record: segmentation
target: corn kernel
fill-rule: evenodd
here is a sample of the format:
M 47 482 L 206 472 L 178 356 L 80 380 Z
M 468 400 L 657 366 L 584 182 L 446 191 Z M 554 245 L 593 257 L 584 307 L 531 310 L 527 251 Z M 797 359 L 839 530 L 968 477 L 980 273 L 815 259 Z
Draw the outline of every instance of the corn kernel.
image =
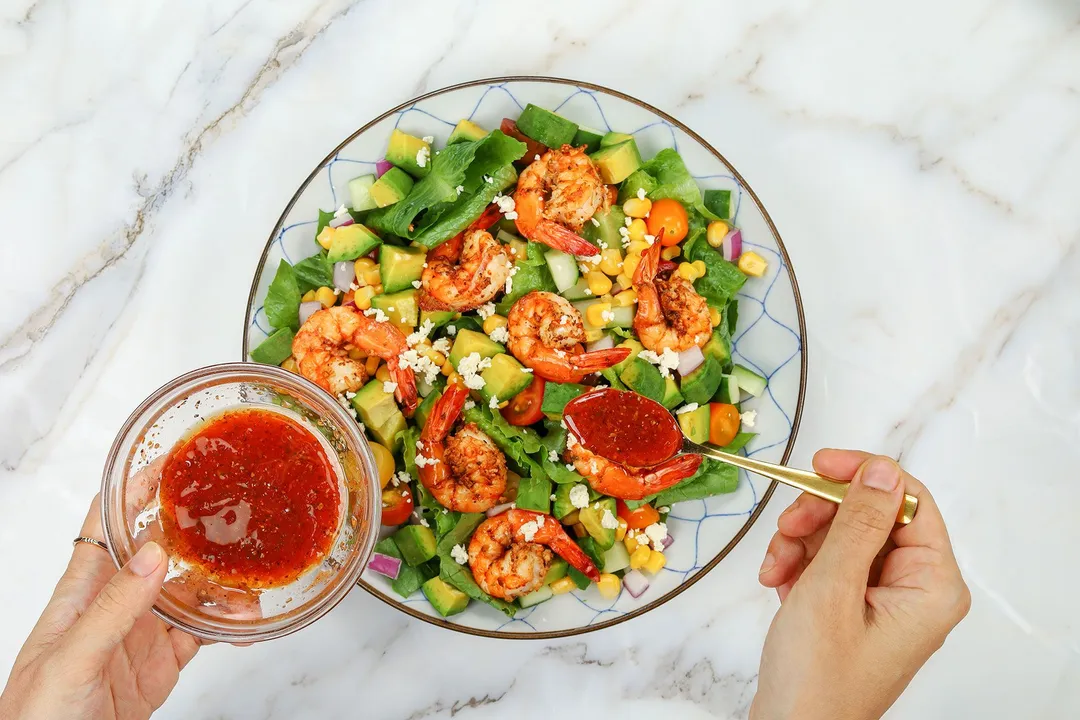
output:
M 586 322 L 596 328 L 602 328 L 608 324 L 608 319 L 605 318 L 604 315 L 611 312 L 611 303 L 599 302 L 591 305 L 586 309 L 585 318 Z
M 336 303 L 337 298 L 332 288 L 324 286 L 317 289 L 316 292 L 316 300 L 322 304 L 324 308 L 328 308 L 332 306 Z
M 600 340 L 604 335 L 603 329 L 597 328 L 594 328 L 586 330 L 585 335 L 586 342 L 594 342 Z
M 432 349 L 432 347 L 430 339 L 425 337 L 418 341 L 413 347 L 418 353 L 423 354 Z
M 384 291 L 383 286 L 380 282 L 379 284 L 371 285 L 372 290 L 374 295 L 383 294 Z
M 370 269 L 365 271 L 362 276 L 363 284 L 372 286 L 381 284 L 381 278 L 378 266 L 376 265 Z
M 681 254 L 681 247 L 677 245 L 673 245 L 665 248 L 661 251 L 661 257 L 666 260 L 672 260 Z
M 644 240 L 630 242 L 627 247 L 627 252 L 640 255 L 647 251 L 651 246 Z
M 463 380 L 459 374 L 452 367 L 452 363 L 448 362 L 446 365 L 451 365 L 451 372 L 447 376 L 447 387 L 459 384 L 463 384 Z
M 623 262 L 623 266 L 622 273 L 626 275 L 628 278 L 632 278 L 641 259 L 640 254 L 628 254 Z
M 631 554 L 635 552 L 638 547 L 638 543 L 636 539 L 636 536 L 629 533 L 627 533 L 623 541 L 626 548 L 627 552 Z
M 683 262 L 678 265 L 676 272 L 682 277 L 692 282 L 697 279 L 697 272 L 693 265 L 689 263 Z
M 325 249 L 329 250 L 333 236 L 336 230 L 330 226 L 326 226 L 319 234 L 316 239 L 319 245 L 320 245 Z
M 704 277 L 707 271 L 707 268 L 703 260 L 696 260 L 691 263 L 696 272 L 698 278 Z
M 280 366 L 284 369 L 290 372 L 296 373 L 298 369 L 295 359 L 291 356 L 282 362 Z
M 494 314 L 483 320 L 483 330 L 485 334 L 489 335 L 497 329 L 501 327 L 505 327 L 509 324 L 507 318 L 500 315 Z
M 569 593 L 576 588 L 576 584 L 569 576 L 565 576 L 551 583 L 549 586 L 553 594 L 557 595 Z
M 714 221 L 709 224 L 707 228 L 707 241 L 709 245 L 715 248 L 720 248 L 726 235 L 730 230 L 729 226 L 724 221 Z
M 561 523 L 567 526 L 572 526 L 579 523 L 579 511 L 575 510 L 562 518 Z
M 616 529 L 615 538 L 617 542 L 621 542 L 625 539 L 628 529 L 627 523 L 624 519 L 620 518 L 618 520 L 618 525 Z
M 361 287 L 354 293 L 353 300 L 359 310 L 364 311 L 370 309 L 371 305 L 371 298 L 376 294 L 375 289 L 369 286 L 367 287 Z
M 632 288 L 633 285 L 631 277 L 625 274 L 619 274 L 616 278 L 616 282 L 618 286 L 624 290 Z M 636 292 L 635 294 L 635 301 L 636 299 Z
M 612 287 L 612 282 L 610 278 L 602 272 L 598 271 L 591 271 L 586 277 L 588 286 L 594 296 L 600 296 L 609 292 Z
M 630 567 L 635 570 L 643 568 L 648 561 L 652 552 L 648 546 L 644 545 L 638 545 L 634 551 L 630 554 Z
M 665 567 L 666 563 L 666 558 L 662 552 L 655 550 L 651 550 L 647 559 L 642 567 L 643 569 L 651 574 L 655 574 Z
M 348 354 L 349 358 L 353 360 L 366 360 L 368 356 L 366 352 L 358 348 L 353 348 L 349 349 Z
M 613 305 L 621 307 L 627 307 L 636 303 L 637 301 L 637 291 L 632 289 L 628 289 L 620 292 L 613 297 Z
M 762 277 L 767 269 L 767 261 L 762 257 L 753 251 L 743 252 L 738 261 L 738 266 L 741 271 L 748 275 L 755 277 Z
M 598 584 L 598 589 L 602 597 L 609 599 L 613 599 L 618 596 L 621 590 L 621 581 L 619 577 L 613 574 L 605 573 L 600 576 Z
M 369 446 L 375 459 L 375 463 L 377 467 L 381 487 L 385 488 L 396 471 L 394 458 L 390 450 L 384 446 L 373 441 Z
M 586 273 L 598 269 L 603 258 L 603 251 L 599 254 L 588 256 L 578 257 L 579 269 Z
M 311 302 L 316 300 L 316 290 L 312 289 L 303 294 L 301 298 L 301 302 Z
M 354 269 L 355 275 L 358 280 L 358 284 L 364 284 L 359 282 L 359 281 L 366 273 L 372 270 L 377 266 L 374 260 L 368 257 L 361 257 L 354 262 Z
M 722 320 L 722 316 L 720 311 L 715 307 L 710 306 L 709 311 L 710 316 L 710 320 L 712 327 L 716 327 L 720 324 Z
M 391 381 L 391 377 L 390 372 L 388 367 L 385 363 L 380 365 L 375 372 L 375 378 L 382 382 L 386 382 Z
M 651 210 L 652 204 L 651 200 L 634 197 L 627 200 L 623 205 L 623 210 L 626 216 L 633 218 L 646 218 Z
M 616 248 L 609 248 L 602 251 L 600 256 L 599 269 L 608 275 L 614 276 L 621 272 L 623 263 L 623 257 L 621 251 Z
M 452 363 L 447 360 L 440 368 L 440 373 L 448 378 L 452 375 L 456 373 Z
M 370 355 L 365 362 L 365 370 L 369 376 L 373 376 L 379 367 L 382 359 L 374 355 Z
M 627 230 L 631 242 L 638 241 L 644 241 L 647 233 L 647 226 L 644 220 L 639 218 L 632 221 Z
M 446 356 L 442 353 L 433 349 L 423 352 L 423 356 L 430 360 L 436 367 L 441 367 L 445 364 L 447 360 Z
M 588 534 L 587 529 L 580 523 L 573 525 L 573 531 L 576 537 L 581 538 L 585 538 Z

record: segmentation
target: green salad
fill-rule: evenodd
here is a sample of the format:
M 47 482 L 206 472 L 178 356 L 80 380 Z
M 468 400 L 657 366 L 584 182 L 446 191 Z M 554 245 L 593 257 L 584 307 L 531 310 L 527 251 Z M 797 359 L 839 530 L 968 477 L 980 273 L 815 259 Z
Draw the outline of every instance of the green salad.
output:
M 663 570 L 671 541 L 665 522 L 673 504 L 736 491 L 737 469 L 709 459 L 637 469 L 591 453 L 568 431 L 562 417 L 566 404 L 601 387 L 639 393 L 673 411 L 688 438 L 738 451 L 753 437 L 754 412 L 740 410 L 742 400 L 765 392 L 766 378 L 732 361 L 732 337 L 738 317 L 737 291 L 767 270 L 763 257 L 743 248 L 729 190 L 701 190 L 676 151 L 664 148 L 646 161 L 629 133 L 594 131 L 532 104 L 493 130 L 462 119 L 444 144 L 394 128 L 376 172 L 349 181 L 349 205 L 320 212 L 310 257 L 293 264 L 281 260 L 262 305 L 273 332 L 250 354 L 258 362 L 280 365 L 319 384 L 352 413 L 371 443 L 380 475 L 385 533 L 370 564 L 405 599 L 421 591 L 443 617 L 461 612 L 475 599 L 509 614 L 593 583 L 605 598 L 616 598 L 625 588 L 635 599 L 647 591 L 650 577 Z

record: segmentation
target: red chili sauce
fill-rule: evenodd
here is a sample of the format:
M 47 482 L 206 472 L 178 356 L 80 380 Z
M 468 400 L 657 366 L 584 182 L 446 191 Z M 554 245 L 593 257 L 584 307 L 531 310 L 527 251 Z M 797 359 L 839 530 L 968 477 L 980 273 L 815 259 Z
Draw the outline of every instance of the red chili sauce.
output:
M 337 475 L 317 437 L 295 421 L 279 413 L 262 410 L 234 410 L 213 417 L 173 448 L 163 468 L 159 494 L 161 505 L 160 522 L 174 552 L 221 584 L 252 588 L 280 586 L 293 581 L 328 552 L 338 527 L 340 494 Z
M 564 421 L 569 429 L 587 449 L 603 457 L 632 467 L 644 467 L 658 464 L 673 456 L 682 447 L 682 435 L 675 420 L 663 406 L 636 393 L 606 388 L 581 395 L 569 402 L 564 409 Z

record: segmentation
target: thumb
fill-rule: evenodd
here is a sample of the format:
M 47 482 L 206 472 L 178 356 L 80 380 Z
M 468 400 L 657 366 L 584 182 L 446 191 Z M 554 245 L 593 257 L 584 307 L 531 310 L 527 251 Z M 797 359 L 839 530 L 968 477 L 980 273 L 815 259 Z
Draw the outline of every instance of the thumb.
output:
M 860 587 L 864 592 L 871 566 L 893 530 L 903 495 L 902 473 L 898 464 L 889 457 L 875 456 L 865 461 L 858 469 L 815 560 L 834 579 L 841 579 L 846 585 Z
M 158 597 L 168 564 L 162 548 L 154 542 L 146 542 L 129 561 L 101 590 L 86 611 L 67 634 L 64 641 L 70 651 L 77 657 L 93 664 L 104 663 L 113 649 L 123 641 L 139 618 L 149 610 Z

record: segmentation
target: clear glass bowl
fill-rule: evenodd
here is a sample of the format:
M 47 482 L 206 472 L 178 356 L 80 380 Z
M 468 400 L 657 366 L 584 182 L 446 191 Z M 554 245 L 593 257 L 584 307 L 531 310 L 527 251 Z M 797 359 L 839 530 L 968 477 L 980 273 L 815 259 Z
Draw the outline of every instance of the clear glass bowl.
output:
M 152 610 L 166 622 L 202 639 L 229 642 L 255 642 L 279 637 L 304 627 L 325 614 L 354 587 L 365 567 L 378 536 L 382 499 L 374 457 L 355 420 L 334 398 L 307 380 L 277 367 L 250 363 L 230 363 L 201 368 L 173 380 L 154 392 L 128 418 L 112 445 L 103 474 L 102 517 L 106 542 L 118 568 L 127 562 L 143 543 L 153 540 L 161 544 L 170 558 L 170 568 L 160 597 Z M 216 583 L 178 557 L 162 533 L 157 515 L 161 465 L 173 447 L 206 419 L 228 409 L 259 409 L 280 412 L 303 425 L 322 441 L 329 460 L 336 466 L 342 503 L 337 532 L 327 556 L 294 581 L 284 586 L 258 590 L 239 589 Z

